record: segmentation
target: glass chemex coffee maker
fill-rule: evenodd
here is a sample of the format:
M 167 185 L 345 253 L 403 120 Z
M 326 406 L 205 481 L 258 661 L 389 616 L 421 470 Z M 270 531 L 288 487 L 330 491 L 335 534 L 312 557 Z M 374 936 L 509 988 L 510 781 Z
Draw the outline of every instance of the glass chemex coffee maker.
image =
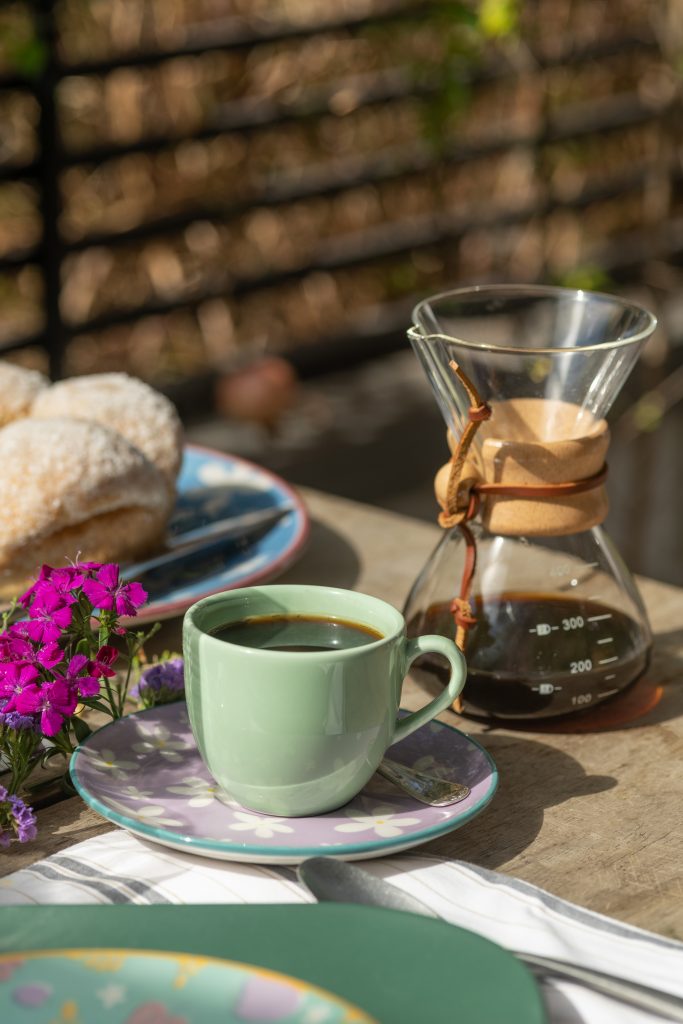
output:
M 506 719 L 530 719 L 582 711 L 612 697 L 634 682 L 647 667 L 652 639 L 645 611 L 633 580 L 602 525 L 608 510 L 605 482 L 609 431 L 605 417 L 657 321 L 648 311 L 608 295 L 550 287 L 485 286 L 448 292 L 425 300 L 415 308 L 409 337 L 446 421 L 452 458 L 437 474 L 435 485 L 444 535 L 410 592 L 405 610 L 410 635 L 437 633 L 454 637 L 465 652 L 469 669 L 461 710 L 470 715 Z M 438 660 L 428 656 L 416 663 L 415 674 L 433 680 L 447 673 Z

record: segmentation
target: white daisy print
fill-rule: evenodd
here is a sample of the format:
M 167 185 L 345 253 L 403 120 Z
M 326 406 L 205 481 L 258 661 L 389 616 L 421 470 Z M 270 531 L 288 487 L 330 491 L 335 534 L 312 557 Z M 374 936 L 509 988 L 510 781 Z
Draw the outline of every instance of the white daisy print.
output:
M 143 823 L 148 823 L 154 825 L 161 825 L 178 826 L 184 824 L 179 820 L 162 816 L 167 813 L 167 808 L 160 805 L 149 804 L 139 808 L 132 808 L 113 800 L 108 800 L 109 806 L 129 817 Z
M 135 762 L 120 759 L 111 749 L 103 748 L 97 752 L 86 747 L 81 753 L 86 757 L 91 767 L 100 772 L 105 772 L 117 779 L 123 779 L 127 778 L 129 770 L 138 768 Z
M 350 815 L 351 821 L 335 826 L 335 831 L 347 833 L 367 832 L 373 832 L 378 836 L 384 838 L 393 838 L 401 835 L 403 830 L 411 826 L 420 824 L 421 818 L 409 818 L 392 813 L 392 807 L 376 807 L 371 815 Z
M 233 816 L 239 820 L 228 827 L 232 830 L 253 832 L 256 837 L 266 839 L 272 838 L 278 833 L 291 833 L 295 830 L 290 826 L 283 824 L 283 819 L 277 818 L 263 818 L 255 814 L 242 811 L 235 811 Z
M 96 991 L 96 994 L 102 1003 L 105 1009 L 110 1009 L 121 1002 L 126 998 L 127 991 L 124 986 L 117 984 L 110 984 Z
M 208 806 L 216 800 L 230 805 L 235 802 L 215 783 L 200 777 L 188 777 L 182 784 L 166 787 L 167 792 L 189 797 L 188 803 L 189 807 L 199 808 Z
M 325 1024 L 325 1022 L 332 1020 L 332 1011 L 331 1007 L 317 1006 L 319 1007 L 311 1007 L 306 1010 L 302 1019 L 302 1024 Z
M 141 738 L 140 742 L 132 743 L 132 749 L 137 753 L 145 755 L 156 753 L 170 761 L 178 761 L 182 759 L 179 751 L 188 751 L 188 745 L 184 741 L 173 739 L 171 733 L 165 726 L 157 725 L 148 730 L 141 724 L 138 724 L 137 733 Z
M 119 795 L 120 795 L 132 800 L 145 800 L 152 796 L 152 791 L 144 791 L 133 785 L 129 785 L 121 788 L 119 791 Z

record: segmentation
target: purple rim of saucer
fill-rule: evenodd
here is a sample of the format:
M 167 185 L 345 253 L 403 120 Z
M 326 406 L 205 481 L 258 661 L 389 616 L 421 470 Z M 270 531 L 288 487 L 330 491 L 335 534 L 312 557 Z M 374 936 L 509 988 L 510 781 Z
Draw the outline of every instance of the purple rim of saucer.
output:
M 470 786 L 471 793 L 464 801 L 447 807 L 432 807 L 417 802 L 377 775 L 346 806 L 323 815 L 282 819 L 244 808 L 218 787 L 201 760 L 190 727 L 184 701 L 129 715 L 95 732 L 74 752 L 70 769 L 74 784 L 86 803 L 108 819 L 147 839 L 205 856 L 257 862 L 276 861 L 294 863 L 309 856 L 324 854 L 347 858 L 379 856 L 413 846 L 460 827 L 485 808 L 497 788 L 498 774 L 491 756 L 469 736 L 435 720 L 389 749 L 391 759 Z

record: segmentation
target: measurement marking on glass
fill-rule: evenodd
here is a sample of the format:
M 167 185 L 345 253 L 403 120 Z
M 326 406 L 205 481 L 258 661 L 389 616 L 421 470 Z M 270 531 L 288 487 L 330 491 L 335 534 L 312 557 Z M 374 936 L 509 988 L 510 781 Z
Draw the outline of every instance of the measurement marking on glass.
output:
M 605 681 L 609 681 L 615 678 L 616 678 L 616 674 L 611 674 L 606 676 L 605 677 Z
M 596 622 L 611 619 L 613 614 L 608 613 L 607 614 L 603 614 L 595 616 L 588 617 L 587 622 Z
M 618 656 L 614 656 L 601 660 L 597 663 L 601 665 L 611 663 L 618 660 Z
M 603 698 L 609 696 L 610 696 L 618 692 L 618 690 L 616 689 L 613 689 L 606 691 L 597 694 L 599 698 Z
M 596 642 L 599 644 L 605 644 L 613 642 L 613 638 L 611 637 L 608 637 L 600 639 Z

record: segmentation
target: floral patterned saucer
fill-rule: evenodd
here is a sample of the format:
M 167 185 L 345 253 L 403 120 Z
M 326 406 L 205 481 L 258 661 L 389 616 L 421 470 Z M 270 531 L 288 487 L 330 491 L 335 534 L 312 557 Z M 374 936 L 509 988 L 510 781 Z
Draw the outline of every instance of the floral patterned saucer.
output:
M 58 1024 L 94 1022 L 101 1024 L 238 1024 L 265 1022 L 292 1024 L 373 1024 L 373 1019 L 350 1004 L 306 982 L 256 966 L 195 955 L 115 949 L 68 949 L 0 955 L 0 1020 L 17 1024 Z
M 107 819 L 150 841 L 211 858 L 258 863 L 295 864 L 310 856 L 328 854 L 347 859 L 371 858 L 407 849 L 458 828 L 479 813 L 490 802 L 497 785 L 497 771 L 489 754 L 470 737 L 438 721 L 431 722 L 391 748 L 391 759 L 467 784 L 472 792 L 463 802 L 445 807 L 433 807 L 420 804 L 375 774 L 360 794 L 339 810 L 313 817 L 277 818 L 243 808 L 216 784 L 201 760 L 191 730 L 184 701 L 140 712 L 118 720 L 91 735 L 74 753 L 70 768 L 72 780 L 84 800 Z

